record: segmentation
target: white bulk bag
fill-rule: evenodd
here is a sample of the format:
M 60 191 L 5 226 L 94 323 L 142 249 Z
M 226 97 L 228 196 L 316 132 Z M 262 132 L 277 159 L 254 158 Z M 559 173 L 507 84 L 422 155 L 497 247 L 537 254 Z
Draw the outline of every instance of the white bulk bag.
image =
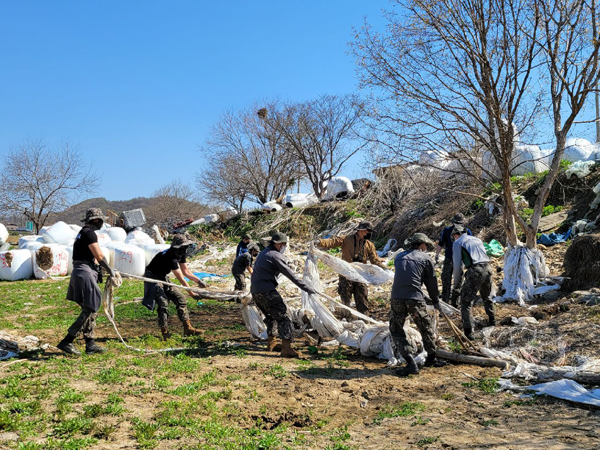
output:
M 33 273 L 32 256 L 31 251 L 19 249 L 21 250 L 14 250 L 0 253 L 0 280 L 13 281 L 21 279 L 30 279 Z
M 203 218 L 199 218 L 201 219 L 196 220 L 189 225 L 200 225 L 205 223 L 207 221 Z
M 109 234 L 104 230 L 97 230 L 95 232 L 97 236 L 98 241 L 97 241 L 100 246 L 104 246 L 111 242 L 112 240 Z
M 133 230 L 126 235 L 125 244 L 129 244 L 136 245 L 145 243 L 150 244 L 154 244 L 155 242 L 153 238 L 152 238 L 146 233 L 140 230 Z
M 539 146 L 535 145 L 519 145 L 515 147 L 514 155 L 511 164 L 511 174 L 521 176 L 528 173 L 537 174 L 547 169 L 545 162 L 546 158 L 543 157 Z
M 261 207 L 261 209 L 265 211 L 274 212 L 281 210 L 282 208 L 275 200 L 264 203 Z
M 568 138 L 565 144 L 565 150 L 562 159 L 567 160 L 573 163 L 580 161 L 584 161 L 588 159 L 594 150 L 594 146 L 590 142 L 585 139 L 579 138 Z
M 318 199 L 314 193 L 306 194 L 298 193 L 300 194 L 292 194 L 286 195 L 285 200 L 285 205 L 290 208 L 303 207 L 318 203 Z
M 118 271 L 133 275 L 142 276 L 145 271 L 145 251 L 141 248 L 133 245 L 123 244 L 110 247 L 111 259 L 111 263 L 113 268 Z
M 47 229 L 43 235 L 45 242 L 50 243 L 55 243 L 65 245 L 70 241 L 76 237 L 77 233 L 68 225 L 64 222 L 60 221 L 54 224 Z
M 25 241 L 21 247 L 19 248 L 24 249 L 30 251 L 35 251 L 44 246 L 45 245 L 49 245 L 43 241 L 37 241 L 31 240 L 29 241 Z
M 82 228 L 80 225 L 74 224 L 69 224 L 69 226 L 77 235 Z
M 47 244 L 42 247 L 32 252 L 31 250 L 33 266 L 33 275 L 38 279 L 46 279 L 52 276 L 63 276 L 67 275 L 68 267 L 68 254 L 64 247 L 58 244 Z M 52 255 L 52 267 L 40 267 L 39 255 L 43 248 L 50 248 Z
M 148 265 L 151 261 L 157 254 L 170 248 L 170 244 L 152 244 L 144 247 L 145 255 L 145 264 Z
M 219 222 L 220 218 L 218 214 L 209 214 L 204 217 L 205 221 L 205 223 L 215 223 Z
M 30 235 L 26 236 L 21 236 L 19 239 L 18 244 L 18 248 L 20 249 L 24 248 L 25 244 L 28 242 L 40 242 L 44 243 L 45 242 L 42 236 L 36 235 Z
M 7 240 L 9 236 L 9 233 L 5 226 L 6 225 L 4 225 L 0 223 L 0 244 L 4 244 Z
M 333 199 L 340 195 L 344 196 L 349 195 L 354 193 L 354 189 L 351 180 L 345 177 L 332 177 L 328 182 L 325 189 L 324 199 L 327 200 Z
M 106 230 L 106 233 L 111 237 L 112 241 L 123 242 L 125 241 L 127 237 L 127 233 L 126 232 L 123 228 L 119 227 L 111 227 Z

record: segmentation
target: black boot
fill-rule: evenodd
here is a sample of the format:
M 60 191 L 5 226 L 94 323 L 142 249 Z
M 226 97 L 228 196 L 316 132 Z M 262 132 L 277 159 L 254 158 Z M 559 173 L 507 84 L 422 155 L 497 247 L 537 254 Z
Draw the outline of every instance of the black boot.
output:
M 464 333 L 467 338 L 468 339 L 472 341 L 473 339 L 474 341 L 474 337 L 472 333 L 472 329 L 467 329 L 467 327 L 464 331 Z
M 417 364 L 412 356 L 407 356 L 406 359 L 406 364 L 404 368 L 399 369 L 394 373 L 398 376 L 404 377 L 410 375 L 418 374 L 419 373 L 419 369 L 417 365 Z
M 101 346 L 97 345 L 94 339 L 86 339 L 86 353 L 89 354 L 104 353 L 105 349 Z
M 489 316 L 489 326 L 496 326 L 496 321 L 495 316 Z
M 435 353 L 433 354 L 428 354 L 424 364 L 425 367 L 443 367 L 447 365 L 448 364 L 444 361 L 436 358 Z
M 67 335 L 57 346 L 57 348 L 68 354 L 79 356 L 81 354 L 73 344 L 75 337 L 68 334 Z

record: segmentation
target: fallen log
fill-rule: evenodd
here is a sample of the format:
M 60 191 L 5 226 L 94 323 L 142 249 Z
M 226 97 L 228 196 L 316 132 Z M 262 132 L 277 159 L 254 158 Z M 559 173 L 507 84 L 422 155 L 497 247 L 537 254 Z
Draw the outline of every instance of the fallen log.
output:
M 447 360 L 457 362 L 482 366 L 487 367 L 498 367 L 502 369 L 506 369 L 509 365 L 509 362 L 505 361 L 499 360 L 478 356 L 455 353 L 447 350 L 439 349 L 436 352 L 436 357 Z

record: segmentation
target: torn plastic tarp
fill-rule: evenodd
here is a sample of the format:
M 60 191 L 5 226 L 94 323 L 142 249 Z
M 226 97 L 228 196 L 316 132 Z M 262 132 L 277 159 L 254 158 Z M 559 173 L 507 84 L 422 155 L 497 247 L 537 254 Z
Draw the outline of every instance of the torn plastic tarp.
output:
M 366 284 L 381 285 L 394 280 L 394 272 L 390 270 L 386 270 L 374 265 L 355 262 L 356 263 L 349 263 L 339 258 L 333 256 L 327 253 L 314 248 L 310 250 L 326 265 L 332 270 L 337 273 L 352 281 Z
M 548 276 L 549 272 L 542 252 L 537 249 L 530 249 L 522 245 L 514 247 L 509 247 L 504 260 L 504 274 L 503 285 L 505 292 L 502 298 L 506 300 L 510 299 L 518 301 L 521 306 L 525 306 L 525 302 L 531 299 L 536 285 L 542 279 Z
M 572 230 L 570 228 L 567 232 L 563 233 L 558 233 L 542 234 L 537 240 L 537 244 L 542 244 L 547 246 L 551 246 L 556 244 L 565 242 L 571 238 Z
M 591 161 L 577 161 L 570 166 L 565 172 L 567 179 L 569 179 L 574 175 L 581 179 L 591 173 L 591 168 L 595 165 L 595 161 Z
M 389 239 L 384 247 L 381 251 L 377 251 L 378 256 L 380 257 L 384 257 L 388 256 L 388 253 L 396 246 L 397 242 L 397 240 L 392 238 L 393 239 Z
M 504 255 L 505 254 L 503 246 L 497 241 L 497 240 L 493 239 L 489 242 L 489 244 L 484 242 L 483 244 L 485 249 L 488 256 L 499 257 Z
M 566 379 L 559 380 L 528 386 L 519 386 L 514 384 L 509 380 L 501 380 L 501 386 L 503 389 L 510 390 L 532 391 L 539 395 L 546 395 L 561 399 L 593 406 L 600 407 L 600 389 L 588 390 L 578 383 L 572 380 Z

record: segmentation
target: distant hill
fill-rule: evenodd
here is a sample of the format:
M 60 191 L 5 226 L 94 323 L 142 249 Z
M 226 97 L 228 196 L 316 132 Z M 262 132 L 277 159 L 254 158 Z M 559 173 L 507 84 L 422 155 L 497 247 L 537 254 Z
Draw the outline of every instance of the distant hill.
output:
M 99 197 L 85 200 L 59 213 L 52 213 L 49 217 L 48 223 L 53 223 L 57 221 L 62 221 L 73 224 L 79 224 L 81 220 L 85 215 L 86 211 L 91 208 L 100 208 L 106 214 L 109 209 L 119 215 L 123 211 L 140 208 L 147 209 L 152 205 L 154 199 L 143 197 L 138 197 L 130 200 L 120 201 L 110 201 L 103 197 Z

